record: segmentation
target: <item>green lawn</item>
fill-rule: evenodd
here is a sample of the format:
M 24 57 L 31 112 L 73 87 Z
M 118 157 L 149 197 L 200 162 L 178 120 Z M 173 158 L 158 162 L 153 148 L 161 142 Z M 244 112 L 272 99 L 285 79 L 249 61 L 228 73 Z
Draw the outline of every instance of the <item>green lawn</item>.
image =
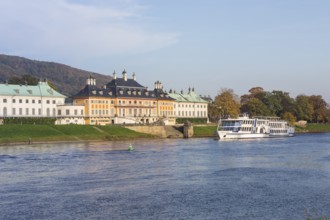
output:
M 0 126 L 0 143 L 19 142 L 24 142 L 29 140 L 29 138 L 33 139 L 35 141 L 39 141 L 43 140 L 46 141 L 50 141 L 59 139 L 64 140 L 62 139 L 67 140 L 67 135 L 66 135 L 54 128 L 48 125 L 4 125 Z
M 330 124 L 328 123 L 322 124 L 310 123 L 312 124 L 307 124 L 306 128 L 304 128 L 296 127 L 296 132 L 299 133 L 309 133 L 307 132 L 311 133 L 316 132 L 314 133 L 323 132 L 330 132 Z
M 129 139 L 136 138 L 153 137 L 150 135 L 144 134 L 129 130 L 120 126 L 100 126 L 78 125 L 27 125 L 0 125 L 0 143 L 7 143 L 24 142 L 28 143 L 31 138 L 31 142 L 44 141 L 63 141 L 86 140 L 108 140 Z
M 215 137 L 216 135 L 217 126 L 215 125 L 209 125 L 205 126 L 194 126 L 194 136 L 192 137 Z
M 147 134 L 146 134 L 133 131 L 129 129 L 125 128 L 121 126 L 99 126 L 97 127 L 106 133 L 107 133 L 106 138 L 106 139 L 111 140 L 123 139 L 142 138 L 147 138 L 145 137 L 151 138 L 155 136 Z

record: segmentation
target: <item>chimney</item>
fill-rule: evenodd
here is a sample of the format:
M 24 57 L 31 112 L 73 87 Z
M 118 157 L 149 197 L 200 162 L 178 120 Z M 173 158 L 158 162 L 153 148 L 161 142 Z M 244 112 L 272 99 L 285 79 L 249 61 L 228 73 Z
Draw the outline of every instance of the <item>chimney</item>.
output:
M 90 77 L 86 80 L 86 84 L 89 85 L 96 85 L 96 79 L 91 76 L 88 76 Z
M 135 82 L 136 80 L 136 75 L 134 71 L 132 77 Z
M 114 69 L 113 75 L 113 79 L 116 79 L 117 77 L 115 70 Z
M 124 69 L 123 73 L 122 71 L 124 81 L 127 81 L 127 73 L 125 69 Z

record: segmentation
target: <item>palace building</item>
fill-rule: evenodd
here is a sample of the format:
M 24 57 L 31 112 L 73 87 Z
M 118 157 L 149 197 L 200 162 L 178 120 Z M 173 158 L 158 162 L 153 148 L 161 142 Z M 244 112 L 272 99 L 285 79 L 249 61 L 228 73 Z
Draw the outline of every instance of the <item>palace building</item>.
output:
M 175 91 L 170 90 L 169 92 L 169 96 L 174 99 L 175 99 L 175 106 L 174 110 L 176 118 L 199 118 L 208 119 L 208 102 L 202 98 L 195 92 L 194 88 L 189 88 L 188 93 L 184 94 L 183 89 L 180 93 L 176 93 Z
M 67 97 L 61 94 L 49 86 L 47 82 L 40 82 L 36 85 L 22 85 L 10 84 L 6 83 L 4 84 L 0 84 L 0 123 L 3 123 L 3 118 L 54 118 L 58 119 L 58 116 L 63 120 L 61 122 L 56 120 L 56 123 L 61 124 L 67 124 L 71 123 L 80 124 L 84 124 L 84 118 L 83 120 L 84 113 L 82 108 L 78 106 L 70 106 L 66 107 L 66 113 L 68 110 L 74 112 L 71 116 L 64 114 L 60 116 L 58 114 L 60 106 L 65 106 L 65 98 Z M 77 118 L 81 119 L 78 122 Z
M 161 121 L 167 124 L 175 124 L 174 105 L 174 101 L 168 94 L 163 91 L 163 88 L 160 82 L 155 82 L 155 90 L 150 90 L 137 82 L 135 73 L 133 73 L 132 78 L 127 78 L 127 73 L 124 69 L 122 73 L 122 78 L 117 77 L 116 71 L 113 74 L 113 78 L 109 83 L 102 87 L 96 87 L 96 80 L 90 76 L 87 80 L 86 86 L 73 97 L 73 104 L 80 104 L 85 106 L 85 116 L 86 124 L 97 124 L 101 125 L 114 124 L 147 124 Z

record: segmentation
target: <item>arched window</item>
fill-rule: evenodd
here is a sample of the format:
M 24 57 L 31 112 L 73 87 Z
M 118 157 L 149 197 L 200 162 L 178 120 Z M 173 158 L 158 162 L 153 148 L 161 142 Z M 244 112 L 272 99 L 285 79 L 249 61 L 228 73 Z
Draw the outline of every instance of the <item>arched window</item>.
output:
M 47 117 L 50 117 L 50 109 L 48 107 L 46 113 L 47 113 Z

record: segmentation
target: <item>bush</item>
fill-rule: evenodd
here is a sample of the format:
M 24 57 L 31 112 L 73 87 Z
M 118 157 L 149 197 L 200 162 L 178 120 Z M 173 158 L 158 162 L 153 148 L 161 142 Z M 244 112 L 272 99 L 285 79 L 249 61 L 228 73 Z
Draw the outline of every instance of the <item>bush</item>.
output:
M 16 118 L 4 118 L 3 121 L 4 124 L 25 124 L 48 125 L 54 125 L 56 120 L 55 118 L 34 118 L 24 117 L 18 118 L 14 117 Z
M 188 121 L 194 124 L 206 124 L 207 122 L 207 118 L 177 118 L 176 121 L 177 124 L 182 124 L 186 122 L 187 121 Z

